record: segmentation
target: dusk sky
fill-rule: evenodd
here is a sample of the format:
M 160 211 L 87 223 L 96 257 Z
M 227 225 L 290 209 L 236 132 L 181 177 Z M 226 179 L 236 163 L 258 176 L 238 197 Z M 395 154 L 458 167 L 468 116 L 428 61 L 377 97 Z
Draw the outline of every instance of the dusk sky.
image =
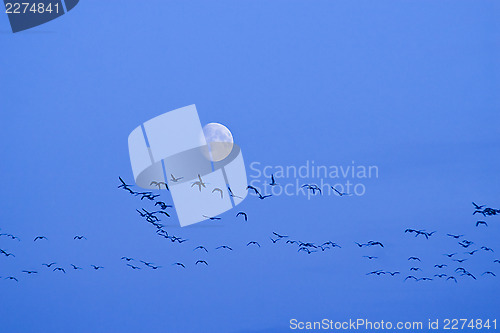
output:
M 72 332 L 273 333 L 307 331 L 292 328 L 291 322 L 368 320 L 374 322 L 423 322 L 423 329 L 412 332 L 429 332 L 428 321 L 439 320 L 441 331 L 446 319 L 500 320 L 500 216 L 476 213 L 472 203 L 500 210 L 500 96 L 500 2 L 485 0 L 383 0 L 257 0 L 127 1 L 81 1 L 74 9 L 49 23 L 13 34 L 6 14 L 0 15 L 0 41 L 4 59 L 0 64 L 2 186 L 0 201 L 0 249 L 13 256 L 0 253 L 0 332 Z M 158 216 L 168 234 L 188 240 L 182 243 L 161 237 L 135 209 L 160 210 L 154 203 L 119 188 L 119 176 L 128 184 L 134 184 L 127 139 L 132 130 L 154 117 L 195 103 L 201 124 L 219 123 L 227 127 L 241 150 L 248 183 L 273 196 L 260 200 L 251 190 L 243 202 L 214 219 L 181 228 L 174 207 L 166 209 L 172 217 Z M 173 204 L 171 192 L 152 190 L 164 203 Z M 322 188 L 322 194 L 303 187 L 313 183 Z M 327 241 L 341 246 L 322 250 L 319 246 Z M 133 270 L 122 257 L 133 257 Z M 278 185 L 268 186 L 272 172 Z M 288 239 L 315 245 L 302 247 Z M 340 197 L 329 185 L 347 194 Z M 157 265 L 154 270 L 139 260 Z M 176 146 L 180 138 L 164 144 Z

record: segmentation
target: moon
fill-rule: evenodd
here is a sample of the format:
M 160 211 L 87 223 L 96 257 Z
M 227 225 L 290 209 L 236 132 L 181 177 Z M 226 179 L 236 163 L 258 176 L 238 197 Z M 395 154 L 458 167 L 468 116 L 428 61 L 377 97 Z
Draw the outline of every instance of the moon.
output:
M 233 147 L 233 137 L 229 129 L 225 126 L 219 123 L 208 123 L 203 128 L 203 133 L 209 149 L 209 157 L 213 162 L 217 162 L 222 160 L 226 158 L 231 152 Z

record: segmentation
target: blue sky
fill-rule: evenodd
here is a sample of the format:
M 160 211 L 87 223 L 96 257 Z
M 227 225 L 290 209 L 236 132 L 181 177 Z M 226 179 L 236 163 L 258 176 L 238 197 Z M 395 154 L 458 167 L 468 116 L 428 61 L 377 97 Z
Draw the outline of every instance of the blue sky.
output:
M 422 257 L 422 276 L 433 276 L 435 264 L 448 263 L 450 272 L 457 266 L 442 254 L 463 251 L 446 233 L 464 234 L 478 246 L 491 246 L 496 252 L 479 251 L 465 265 L 478 276 L 487 269 L 500 274 L 498 241 L 500 217 L 486 217 L 489 227 L 476 227 L 471 201 L 499 208 L 499 87 L 500 83 L 499 4 L 493 1 L 297 1 L 85 1 L 57 20 L 24 32 L 12 34 L 5 14 L 0 20 L 0 41 L 4 57 L 0 65 L 2 177 L 0 232 L 18 235 L 20 242 L 0 236 L 0 248 L 15 253 L 16 258 L 0 256 L 0 277 L 17 276 L 20 282 L 0 280 L 2 332 L 211 332 L 287 332 L 292 318 L 304 321 L 366 318 L 375 321 L 423 321 L 448 318 L 496 319 L 500 303 L 498 278 L 481 276 L 477 281 L 460 277 L 459 283 L 403 281 L 413 263 L 408 262 L 409 255 Z M 222 214 L 222 220 L 180 229 L 175 217 L 164 221 L 171 232 L 190 240 L 176 245 L 155 235 L 154 228 L 142 220 L 134 210 L 151 205 L 116 188 L 119 176 L 132 182 L 126 137 L 138 125 L 162 113 L 195 103 L 202 123 L 220 122 L 229 128 L 241 149 L 250 175 L 249 164 L 299 166 L 311 160 L 317 165 L 377 165 L 380 177 L 363 180 L 367 194 L 357 197 L 317 196 L 308 200 L 302 196 L 276 196 L 265 200 L 249 197 L 235 210 Z M 308 255 L 282 243 L 273 244 L 269 239 L 273 231 L 304 241 L 322 243 L 331 239 L 343 248 Z M 160 270 L 131 270 L 119 259 L 124 255 L 162 265 Z M 407 227 L 438 232 L 428 240 L 403 233 Z M 402 277 L 365 276 L 376 269 L 401 271 Z M 68 269 L 67 274 L 50 271 L 40 264 L 52 261 Z M 381 241 L 385 248 L 358 248 L 353 242 Z M 247 224 L 234 217 L 239 209 L 249 213 Z M 213 250 L 222 243 L 234 247 L 232 253 Z M 207 254 L 192 251 L 200 243 L 210 248 Z M 260 242 L 261 248 L 245 247 L 251 239 Z M 24 276 L 24 269 L 38 270 L 38 276 Z M 209 267 L 194 266 L 197 259 L 209 261 Z M 70 271 L 70 263 L 85 268 L 81 272 Z M 87 241 L 73 241 L 74 235 L 86 235 Z M 300 179 L 300 183 L 318 183 L 320 179 Z M 45 235 L 49 240 L 32 242 L 37 235 Z M 186 264 L 186 270 L 171 265 L 178 261 Z M 90 264 L 105 266 L 101 271 L 91 270 Z M 162 200 L 171 202 L 170 194 L 162 192 Z M 369 262 L 363 255 L 380 257 Z M 282 184 L 296 180 L 280 179 Z

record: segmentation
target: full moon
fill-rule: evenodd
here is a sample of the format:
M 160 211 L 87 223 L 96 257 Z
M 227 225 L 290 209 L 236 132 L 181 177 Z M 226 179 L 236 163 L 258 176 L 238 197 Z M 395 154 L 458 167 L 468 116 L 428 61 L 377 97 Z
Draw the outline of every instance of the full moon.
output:
M 223 125 L 218 123 L 208 123 L 203 128 L 203 132 L 206 141 L 209 148 L 210 159 L 215 162 L 221 161 L 227 157 L 231 153 L 233 146 L 233 137 L 229 129 Z

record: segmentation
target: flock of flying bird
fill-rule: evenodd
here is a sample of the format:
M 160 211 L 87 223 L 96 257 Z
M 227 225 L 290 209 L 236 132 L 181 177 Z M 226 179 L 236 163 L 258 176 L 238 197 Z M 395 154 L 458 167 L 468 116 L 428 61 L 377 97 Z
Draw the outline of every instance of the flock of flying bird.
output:
M 475 243 L 464 238 L 464 235 L 446 234 L 446 236 L 455 239 L 467 258 L 459 257 L 459 252 L 444 254 L 448 262 L 435 264 L 433 274 L 428 276 L 417 276 L 423 269 L 417 265 L 409 268 L 408 275 L 401 271 L 374 270 L 365 274 L 371 276 L 378 276 L 389 275 L 393 277 L 397 275 L 405 276 L 404 281 L 412 280 L 417 281 L 429 281 L 440 279 L 457 283 L 460 277 L 468 278 L 476 280 L 479 276 L 472 273 L 461 265 L 478 252 L 495 252 L 492 248 L 485 246 L 479 246 L 473 249 Z M 158 199 L 159 195 L 149 191 L 143 192 L 136 192 L 119 176 L 120 185 L 117 187 L 141 199 L 146 199 L 152 202 L 154 209 L 148 210 L 144 208 L 136 210 L 140 217 L 150 224 L 155 227 L 157 235 L 175 243 L 181 244 L 189 240 L 170 234 L 161 222 L 160 216 L 170 217 L 172 215 L 166 209 L 174 207 Z M 269 239 L 274 245 L 283 244 L 296 247 L 297 252 L 309 255 L 339 248 L 343 247 L 333 241 L 319 242 L 313 242 L 297 240 L 293 240 L 287 235 L 273 232 Z M 132 270 L 148 269 L 157 270 L 162 267 L 154 263 L 123 256 L 120 260 Z M 66 274 L 68 269 L 75 271 L 84 269 L 72 263 L 70 267 L 59 267 L 56 262 L 42 263 L 46 270 Z M 475 210 L 472 215 L 480 214 L 485 217 L 489 216 L 500 215 L 500 210 L 473 203 Z M 405 234 L 415 235 L 416 238 L 422 237 L 428 240 L 438 232 L 409 228 L 405 230 Z M 383 249 L 385 245 L 379 241 L 371 240 L 363 243 L 353 242 L 360 249 L 375 247 Z M 316 184 L 306 184 L 301 186 L 312 192 L 321 194 L 321 190 Z M 191 186 L 197 186 L 200 191 L 207 186 L 199 174 L 197 179 Z M 254 191 L 258 198 L 262 200 L 273 195 L 262 195 L 256 187 L 248 186 L 248 190 Z M 220 245 L 213 250 L 218 251 L 233 251 L 233 247 L 226 245 Z M 209 249 L 203 245 L 197 245 L 192 251 L 209 253 Z M 15 254 L 0 248 L 0 256 L 15 258 Z M 19 237 L 6 233 L 0 233 L 0 237 L 20 241 Z M 151 184 L 168 190 L 168 183 L 152 181 Z M 235 215 L 243 221 L 248 221 L 247 213 L 240 211 Z M 22 275 L 38 275 L 38 270 L 21 270 Z M 253 240 L 246 243 L 246 247 L 262 247 L 259 242 Z M 416 256 L 410 256 L 407 261 L 414 263 L 421 263 L 422 259 Z M 200 259 L 193 264 L 197 266 L 209 266 L 208 261 Z M 481 276 L 497 277 L 494 272 L 488 270 L 481 273 Z M 48 241 L 47 237 L 39 235 L 34 238 L 33 242 Z M 0 278 L 19 282 L 18 277 L 8 275 Z M 171 265 L 185 269 L 187 264 L 180 262 L 175 262 Z M 486 227 L 489 225 L 484 221 L 476 221 L 476 227 Z M 90 264 L 89 269 L 97 271 L 105 267 Z M 376 261 L 379 257 L 370 255 L 363 255 L 367 260 Z M 72 238 L 76 241 L 86 240 L 86 236 L 78 235 Z M 221 217 L 204 216 L 207 220 L 220 221 Z M 175 177 L 171 175 L 171 182 L 178 182 L 183 177 Z M 271 176 L 270 186 L 278 186 L 273 176 Z M 332 187 L 339 196 L 348 196 L 348 193 L 341 193 Z M 461 264 L 453 270 L 452 263 Z M 500 265 L 500 260 L 496 259 L 492 262 Z M 234 196 L 230 188 L 228 187 L 229 195 Z

